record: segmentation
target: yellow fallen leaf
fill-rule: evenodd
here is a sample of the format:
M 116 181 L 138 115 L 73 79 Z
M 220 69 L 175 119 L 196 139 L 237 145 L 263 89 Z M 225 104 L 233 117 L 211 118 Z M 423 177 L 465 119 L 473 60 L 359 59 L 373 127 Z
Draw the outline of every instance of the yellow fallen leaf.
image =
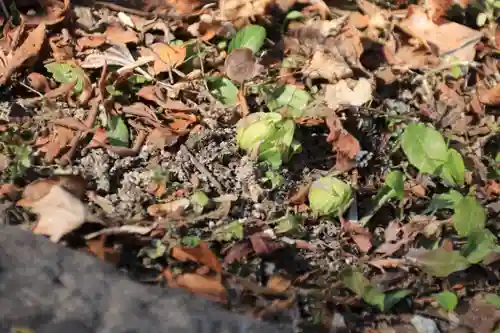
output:
M 186 48 L 182 46 L 173 45 L 169 45 L 164 43 L 156 43 L 149 46 L 149 48 L 141 48 L 139 52 L 143 57 L 152 56 L 156 58 L 153 65 L 154 74 L 166 72 L 182 64 L 186 56 Z

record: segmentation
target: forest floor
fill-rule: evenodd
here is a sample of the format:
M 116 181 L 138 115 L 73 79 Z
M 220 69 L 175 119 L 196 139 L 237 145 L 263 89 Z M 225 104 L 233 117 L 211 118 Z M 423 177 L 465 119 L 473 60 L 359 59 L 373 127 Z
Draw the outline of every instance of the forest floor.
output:
M 500 37 L 498 0 L 449 2 L 434 0 L 423 3 L 339 2 L 280 0 L 228 0 L 213 4 L 190 0 L 129 3 L 24 0 L 3 6 L 0 76 L 0 223 L 18 225 L 79 251 L 84 251 L 120 268 L 137 281 L 185 289 L 218 302 L 222 307 L 272 322 L 290 323 L 303 332 L 500 332 L 500 115 Z

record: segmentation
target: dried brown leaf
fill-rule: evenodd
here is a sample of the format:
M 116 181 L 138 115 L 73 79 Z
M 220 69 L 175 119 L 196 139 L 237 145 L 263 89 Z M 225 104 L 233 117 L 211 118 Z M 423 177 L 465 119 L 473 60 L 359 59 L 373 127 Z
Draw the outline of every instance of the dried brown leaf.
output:
M 102 45 L 106 42 L 106 36 L 99 34 L 94 34 L 96 35 L 91 35 L 85 36 L 78 38 L 76 42 L 77 48 L 80 52 L 86 49 L 92 49 L 97 48 Z
M 38 56 L 46 37 L 46 26 L 42 23 L 36 28 L 30 32 L 20 47 L 15 50 L 9 58 L 3 68 L 0 69 L 0 84 L 4 84 L 10 79 L 11 75 L 21 67 L 29 60 Z
M 171 256 L 180 261 L 193 261 L 207 266 L 216 272 L 221 274 L 222 268 L 221 264 L 206 242 L 200 242 L 200 244 L 196 247 L 188 248 L 190 247 L 175 247 L 172 249 Z

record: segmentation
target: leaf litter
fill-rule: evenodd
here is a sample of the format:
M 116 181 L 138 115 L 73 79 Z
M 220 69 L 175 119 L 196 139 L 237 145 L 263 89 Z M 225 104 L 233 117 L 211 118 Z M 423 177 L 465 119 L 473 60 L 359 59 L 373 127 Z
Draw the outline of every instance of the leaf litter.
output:
M 91 254 L 120 268 L 134 271 L 138 281 L 162 283 L 207 297 L 235 311 L 282 324 L 295 320 L 303 332 L 332 331 L 342 327 L 354 332 L 416 331 L 432 329 L 448 332 L 460 328 L 475 330 L 473 317 L 482 311 L 497 314 L 481 317 L 481 329 L 487 332 L 498 330 L 499 241 L 500 183 L 499 121 L 498 10 L 494 1 L 486 0 L 479 5 L 436 0 L 413 4 L 358 1 L 348 10 L 321 2 L 287 1 L 224 1 L 209 7 L 197 1 L 177 0 L 168 9 L 163 2 L 149 1 L 133 9 L 105 2 L 90 5 L 53 0 L 35 16 L 12 4 L 0 41 L 0 196 L 2 223 L 19 224 L 60 244 Z M 120 257 L 134 258 L 124 265 Z

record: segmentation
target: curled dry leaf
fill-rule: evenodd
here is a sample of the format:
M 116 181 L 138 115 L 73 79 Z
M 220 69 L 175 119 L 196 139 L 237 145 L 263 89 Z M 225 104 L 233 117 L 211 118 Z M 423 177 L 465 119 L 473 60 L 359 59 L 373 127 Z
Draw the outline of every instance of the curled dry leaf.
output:
M 158 204 L 154 204 L 148 207 L 147 211 L 149 215 L 154 216 L 163 216 L 176 213 L 175 214 L 184 212 L 184 210 L 188 208 L 190 204 L 190 200 L 186 198 L 182 198 L 176 200 L 164 203 Z
M 233 81 L 238 83 L 242 83 L 247 80 L 252 79 L 258 72 L 260 68 L 254 55 L 253 54 L 251 49 L 244 47 L 233 50 L 227 57 L 224 64 L 225 72 L 229 79 Z
M 311 60 L 308 65 L 304 70 L 304 74 L 305 74 L 314 79 L 319 78 L 323 78 L 333 83 L 341 79 L 347 78 L 353 75 L 352 69 L 350 67 L 340 55 L 336 52 L 329 52 L 322 50 L 317 50 L 314 54 Z
M 40 92 L 45 93 L 51 90 L 48 79 L 43 75 L 39 73 L 33 72 L 27 76 L 27 80 L 30 86 L 34 89 Z
M 70 60 L 74 57 L 74 52 L 71 39 L 67 32 L 59 36 L 53 36 L 48 39 L 49 45 L 52 51 L 52 55 L 56 61 L 60 62 L 64 62 Z
M 331 109 L 336 110 L 343 105 L 361 106 L 372 99 L 372 86 L 369 80 L 361 77 L 355 84 L 351 90 L 346 80 L 342 80 L 335 84 L 326 86 L 325 93 L 325 100 Z
M 285 278 L 278 275 L 274 275 L 268 280 L 267 287 L 268 288 L 278 293 L 284 293 L 291 286 L 292 282 L 288 279 Z
M 86 208 L 82 201 L 68 191 L 55 180 L 43 180 L 31 184 L 27 186 L 23 193 L 23 198 L 17 202 L 17 205 L 29 208 L 40 217 L 32 231 L 36 234 L 41 234 L 49 236 L 52 242 L 57 242 L 67 233 L 79 227 L 85 220 L 88 215 Z
M 11 75 L 21 67 L 29 60 L 38 56 L 46 37 L 46 26 L 42 22 L 38 27 L 31 31 L 29 33 L 27 37 L 20 46 L 13 52 L 7 56 L 6 61 L 0 69 L 0 84 L 5 84 L 10 79 Z

